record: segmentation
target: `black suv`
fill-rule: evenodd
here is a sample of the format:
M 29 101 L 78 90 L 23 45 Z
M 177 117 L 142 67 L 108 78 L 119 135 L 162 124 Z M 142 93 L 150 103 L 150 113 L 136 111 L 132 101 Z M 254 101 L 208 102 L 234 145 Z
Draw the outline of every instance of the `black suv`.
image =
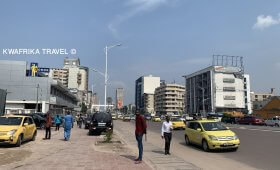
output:
M 93 114 L 91 118 L 91 121 L 89 127 L 89 134 L 92 135 L 99 135 L 103 132 L 105 132 L 109 130 L 113 130 L 113 124 L 112 117 L 110 113 L 100 112 L 96 112 L 98 113 Z

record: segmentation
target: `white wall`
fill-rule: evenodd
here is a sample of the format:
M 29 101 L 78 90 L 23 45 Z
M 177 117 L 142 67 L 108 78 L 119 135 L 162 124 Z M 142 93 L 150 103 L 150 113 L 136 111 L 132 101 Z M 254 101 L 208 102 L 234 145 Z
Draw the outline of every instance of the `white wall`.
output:
M 236 77 L 232 74 L 216 73 L 214 73 L 214 90 L 216 91 L 215 100 L 217 102 L 214 102 L 215 106 L 216 107 L 220 107 L 239 108 L 245 108 L 245 104 L 244 97 L 245 99 L 244 92 L 244 83 L 243 79 L 235 78 Z M 235 87 L 235 92 L 224 92 L 223 89 L 225 87 Z M 223 80 L 224 78 L 228 78 L 235 79 L 235 83 L 224 83 Z M 224 100 L 224 96 L 235 96 L 235 100 Z M 227 105 L 233 105 L 233 107 L 229 106 Z
M 160 86 L 160 77 L 144 77 L 144 84 L 143 93 L 152 94 L 154 94 L 156 88 Z

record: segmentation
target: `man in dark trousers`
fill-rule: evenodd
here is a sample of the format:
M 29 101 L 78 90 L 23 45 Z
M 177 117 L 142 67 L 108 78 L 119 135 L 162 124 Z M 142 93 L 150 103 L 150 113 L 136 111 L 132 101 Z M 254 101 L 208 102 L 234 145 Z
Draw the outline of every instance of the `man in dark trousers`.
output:
M 170 155 L 170 145 L 172 137 L 172 122 L 170 122 L 170 120 L 169 116 L 166 116 L 166 121 L 163 122 L 162 126 L 161 135 L 163 139 L 164 137 L 165 141 L 165 155 L 168 155 L 166 154 Z
M 135 125 L 136 125 L 135 134 L 138 145 L 139 155 L 137 159 L 135 159 L 135 163 L 138 164 L 142 162 L 143 152 L 143 142 L 142 144 L 143 135 L 146 134 L 147 126 L 144 116 L 140 115 L 140 114 L 137 110 L 136 114 L 136 118 Z
M 52 122 L 52 118 L 49 112 L 47 112 L 46 119 L 45 129 L 46 129 L 45 139 L 50 139 L 51 137 L 51 130 Z

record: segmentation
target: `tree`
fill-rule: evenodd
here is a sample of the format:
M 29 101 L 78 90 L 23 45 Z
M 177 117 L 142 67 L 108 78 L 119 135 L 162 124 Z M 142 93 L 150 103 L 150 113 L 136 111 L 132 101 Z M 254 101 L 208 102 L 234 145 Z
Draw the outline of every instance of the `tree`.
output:
M 81 112 L 85 114 L 86 112 L 87 114 L 87 107 L 84 102 L 82 102 L 81 107 Z

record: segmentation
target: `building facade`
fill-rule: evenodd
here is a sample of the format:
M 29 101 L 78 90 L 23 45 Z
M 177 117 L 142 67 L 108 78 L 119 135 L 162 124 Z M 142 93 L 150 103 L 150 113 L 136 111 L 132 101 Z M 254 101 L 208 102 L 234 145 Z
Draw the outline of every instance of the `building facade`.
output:
M 53 78 L 52 79 L 60 81 L 62 84 L 63 85 L 66 87 L 68 87 L 68 86 L 69 70 L 67 69 L 54 68 L 50 69 L 49 77 Z
M 148 112 L 153 114 L 154 112 L 154 95 L 153 97 L 156 88 L 160 86 L 160 77 L 155 77 L 151 75 L 147 76 L 143 76 L 137 79 L 135 83 L 135 101 L 136 109 L 142 112 Z
M 60 114 L 66 111 L 70 111 L 74 109 L 77 105 L 78 99 L 64 86 L 60 82 L 49 77 L 33 77 L 27 76 L 27 62 L 23 61 L 8 61 L 2 60 L 0 63 L 0 88 L 7 90 L 8 93 L 6 103 L 6 113 L 24 113 L 41 112 L 45 113 L 49 111 L 54 114 Z
M 252 108 L 252 110 L 258 110 L 264 107 L 270 100 L 273 96 L 274 96 L 273 91 L 272 89 L 271 93 L 258 93 L 252 92 L 250 96 L 251 96 Z
M 124 89 L 122 88 L 117 88 L 116 91 L 116 101 L 115 99 L 116 105 L 116 109 L 118 109 L 118 110 L 122 108 L 123 107 L 124 95 Z
M 224 66 L 211 66 L 204 69 L 189 75 L 185 76 L 186 84 L 186 112 L 189 114 L 199 113 L 218 112 L 250 112 L 246 110 L 246 106 L 250 105 L 248 98 L 246 99 L 245 95 L 247 91 L 247 98 L 249 95 L 248 91 L 250 84 L 249 80 L 249 75 L 245 76 L 248 78 L 245 78 L 241 68 L 240 67 Z M 243 81 L 246 80 L 246 83 Z
M 161 115 L 174 114 L 179 115 L 177 114 L 182 114 L 184 111 L 185 105 L 184 101 L 185 97 L 185 86 L 177 84 L 171 84 L 161 83 L 160 87 L 156 88 L 155 91 L 155 111 L 157 115 Z

